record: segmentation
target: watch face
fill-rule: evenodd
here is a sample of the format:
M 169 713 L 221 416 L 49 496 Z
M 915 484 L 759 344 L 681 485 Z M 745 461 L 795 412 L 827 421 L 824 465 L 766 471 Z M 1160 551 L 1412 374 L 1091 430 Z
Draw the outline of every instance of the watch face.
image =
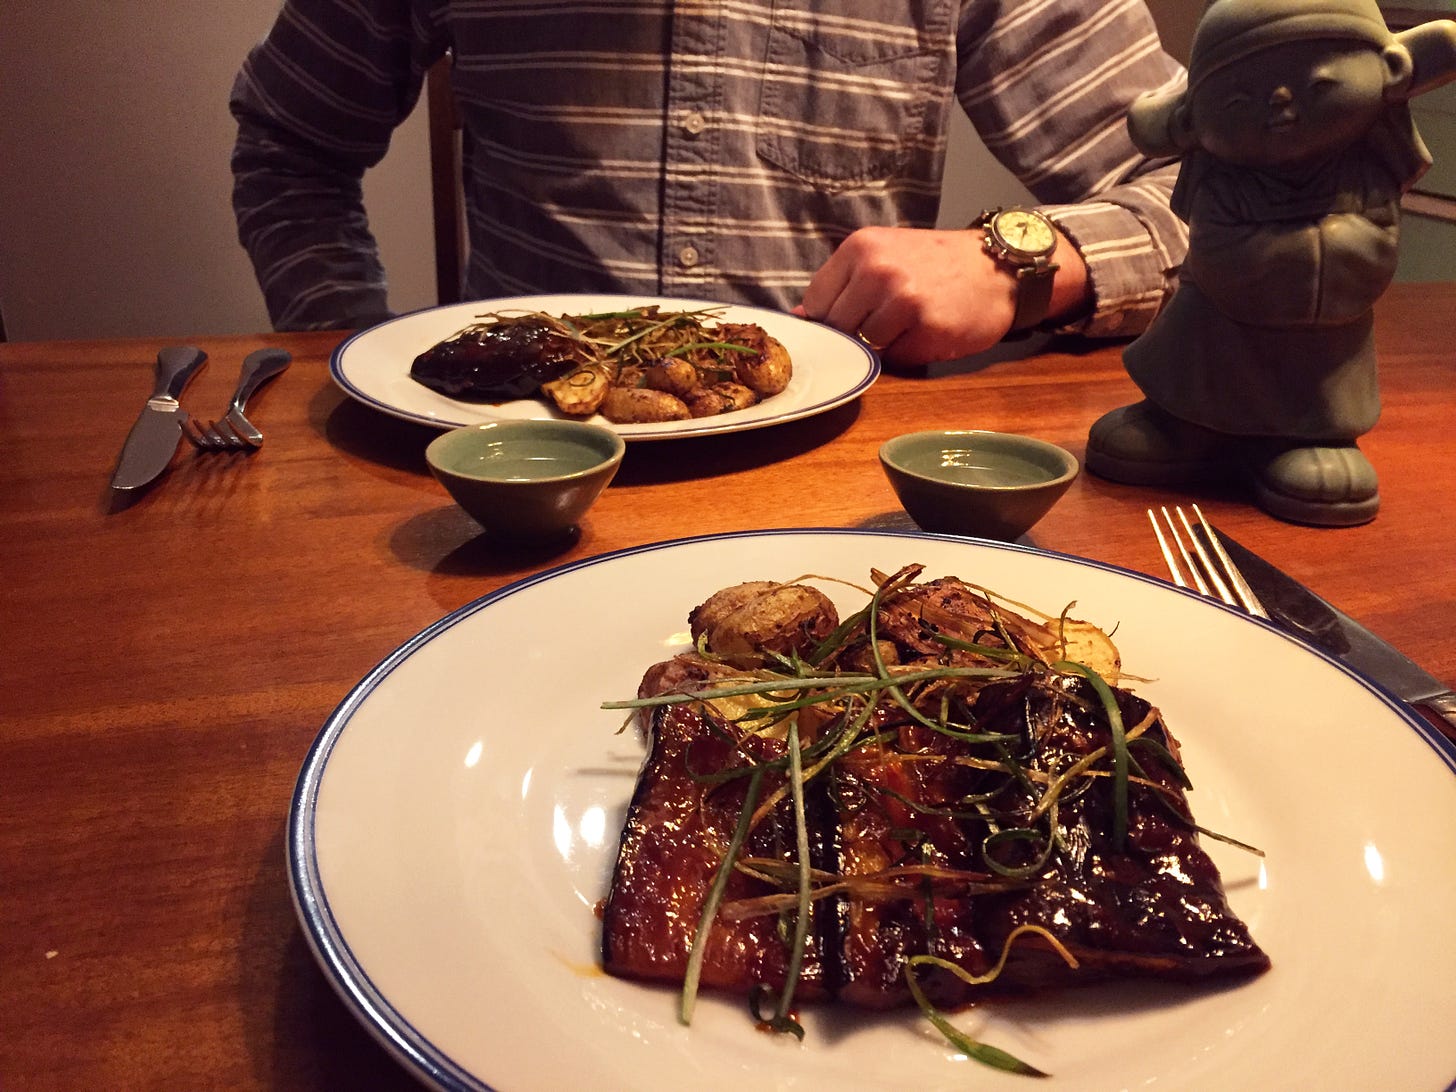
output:
M 1014 209 L 1001 212 L 992 219 L 990 226 L 1001 243 L 1007 247 L 1028 256 L 1039 256 L 1051 253 L 1055 249 L 1056 238 L 1050 223 L 1044 216 L 1027 210 Z

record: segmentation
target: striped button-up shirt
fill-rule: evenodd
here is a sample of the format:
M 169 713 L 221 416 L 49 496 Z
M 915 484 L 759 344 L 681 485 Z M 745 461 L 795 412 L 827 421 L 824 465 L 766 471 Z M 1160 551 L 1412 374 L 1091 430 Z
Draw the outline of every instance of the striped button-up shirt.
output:
M 1130 143 L 1124 113 L 1137 93 L 1171 85 L 1181 77 L 1141 0 L 286 0 L 272 33 L 246 58 L 231 104 L 240 126 L 234 157 L 236 215 L 276 326 L 291 329 L 355 325 L 386 314 L 386 281 L 361 203 L 361 174 L 384 155 L 393 129 L 415 107 L 427 68 L 451 50 L 455 94 L 462 117 L 469 256 L 465 290 L 472 298 L 579 291 L 684 296 L 785 308 L 795 305 L 813 273 L 852 230 L 869 225 L 932 227 L 937 219 L 950 113 L 958 101 L 992 153 L 1024 183 L 1086 258 L 1096 307 L 1077 327 L 1090 335 L 1138 334 L 1160 307 L 1187 242 L 1185 228 L 1167 207 L 1177 165 L 1147 161 Z

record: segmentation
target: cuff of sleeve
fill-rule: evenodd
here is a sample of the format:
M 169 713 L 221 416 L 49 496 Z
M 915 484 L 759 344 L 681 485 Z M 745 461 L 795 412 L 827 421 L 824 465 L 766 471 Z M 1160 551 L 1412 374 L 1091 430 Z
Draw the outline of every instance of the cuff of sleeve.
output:
M 307 331 L 364 328 L 391 316 L 380 270 L 378 280 L 355 280 L 352 273 L 345 271 L 315 283 L 303 283 L 301 278 L 281 278 L 265 282 L 264 294 L 276 331 Z
M 1166 253 L 1136 214 L 1119 205 L 1099 200 L 1072 205 L 1047 206 L 1041 208 L 1076 247 L 1085 262 L 1094 302 L 1091 312 L 1070 323 L 1056 327 L 1056 332 L 1103 338 L 1135 337 L 1148 327 L 1176 285 L 1176 265 L 1170 265 Z

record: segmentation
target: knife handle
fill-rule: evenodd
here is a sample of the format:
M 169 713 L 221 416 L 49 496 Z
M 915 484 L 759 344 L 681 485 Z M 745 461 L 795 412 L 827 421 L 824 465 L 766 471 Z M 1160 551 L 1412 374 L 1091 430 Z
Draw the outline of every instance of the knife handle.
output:
M 1430 721 L 1448 738 L 1456 743 L 1456 693 L 1449 692 L 1429 698 L 1417 703 L 1418 708 L 1429 714 L 1426 719 Z M 1435 723 L 1435 718 L 1439 718 L 1442 723 Z
M 155 368 L 155 383 L 152 398 L 169 398 L 175 402 L 193 373 L 207 360 L 207 354 L 199 348 L 188 346 L 170 346 L 159 351 Z

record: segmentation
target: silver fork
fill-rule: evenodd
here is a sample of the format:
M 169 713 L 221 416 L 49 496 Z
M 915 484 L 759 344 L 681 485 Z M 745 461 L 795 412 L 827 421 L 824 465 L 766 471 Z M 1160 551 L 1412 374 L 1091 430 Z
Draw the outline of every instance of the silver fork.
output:
M 282 349 L 266 348 L 251 352 L 243 362 L 240 377 L 227 413 L 223 418 L 203 426 L 195 419 L 188 417 L 183 420 L 183 433 L 200 450 L 250 450 L 261 446 L 264 436 L 249 420 L 244 412 L 247 401 L 264 382 L 282 372 L 291 363 L 291 354 Z
M 1183 573 L 1186 569 L 1200 595 L 1219 598 L 1228 605 L 1242 608 L 1249 613 L 1267 619 L 1269 615 L 1225 550 L 1218 536 L 1197 505 L 1192 504 L 1198 523 L 1197 531 L 1181 506 L 1175 506 L 1177 523 L 1165 505 L 1160 508 L 1163 524 L 1159 523 L 1158 514 L 1151 508 L 1147 512 L 1172 579 L 1177 586 L 1187 588 L 1189 584 Z

